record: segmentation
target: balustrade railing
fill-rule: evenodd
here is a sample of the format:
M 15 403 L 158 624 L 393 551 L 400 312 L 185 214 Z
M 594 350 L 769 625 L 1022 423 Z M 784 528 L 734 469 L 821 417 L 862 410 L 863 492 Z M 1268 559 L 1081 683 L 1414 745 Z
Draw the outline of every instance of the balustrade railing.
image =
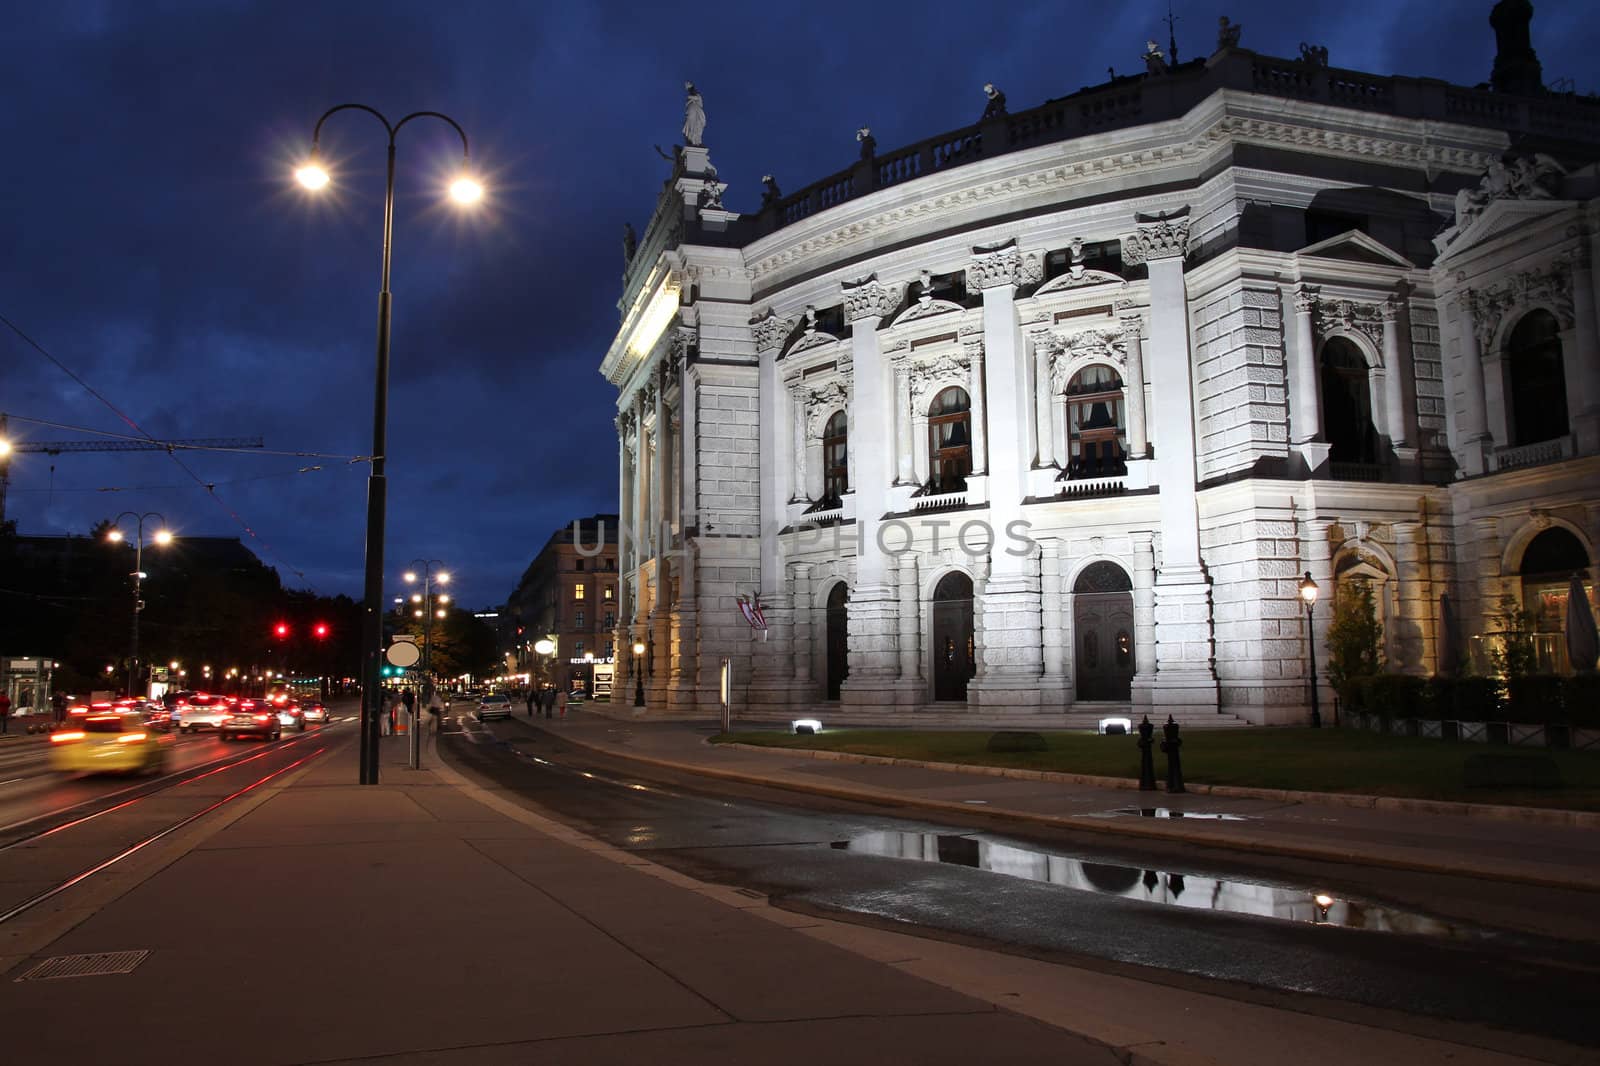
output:
M 1329 475 L 1333 480 L 1367 482 L 1382 482 L 1385 478 L 1385 471 L 1382 464 L 1374 463 L 1339 461 L 1329 461 L 1328 466 Z
M 1496 471 L 1507 471 L 1555 462 L 1571 457 L 1571 435 L 1521 446 L 1497 448 L 1495 455 Z

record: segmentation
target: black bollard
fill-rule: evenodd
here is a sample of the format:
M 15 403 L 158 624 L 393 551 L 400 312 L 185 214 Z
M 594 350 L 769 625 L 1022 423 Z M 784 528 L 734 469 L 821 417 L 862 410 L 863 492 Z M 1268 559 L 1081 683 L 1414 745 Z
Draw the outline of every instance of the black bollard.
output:
M 1161 750 L 1167 755 L 1167 774 L 1166 789 L 1168 793 L 1185 793 L 1185 789 L 1181 767 L 1180 750 L 1182 742 L 1179 736 L 1180 727 L 1170 714 L 1168 722 L 1164 727 L 1165 739 L 1161 745 Z
M 1140 772 L 1139 787 L 1140 791 L 1153 791 L 1157 789 L 1153 757 L 1153 738 L 1154 726 L 1149 722 L 1147 714 L 1137 729 L 1139 736 L 1137 743 L 1140 750 Z

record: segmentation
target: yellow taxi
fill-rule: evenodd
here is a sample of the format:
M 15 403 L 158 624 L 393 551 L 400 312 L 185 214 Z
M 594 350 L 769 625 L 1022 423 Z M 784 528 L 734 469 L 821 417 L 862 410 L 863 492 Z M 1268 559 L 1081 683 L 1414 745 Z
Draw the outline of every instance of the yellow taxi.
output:
M 158 732 L 147 726 L 140 713 L 120 710 L 94 710 L 70 721 L 67 728 L 51 734 L 49 759 L 52 770 L 68 773 L 126 772 L 161 771 L 167 767 L 172 740 L 170 734 Z

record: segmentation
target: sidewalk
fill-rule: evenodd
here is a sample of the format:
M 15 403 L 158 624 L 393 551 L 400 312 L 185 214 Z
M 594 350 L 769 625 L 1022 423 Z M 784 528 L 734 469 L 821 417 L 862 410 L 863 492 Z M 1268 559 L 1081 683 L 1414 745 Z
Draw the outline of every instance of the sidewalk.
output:
M 1600 833 L 1589 827 L 1400 809 L 1367 807 L 1312 798 L 1314 794 L 1273 795 L 1266 797 L 1192 793 L 1175 795 L 1095 784 L 1052 781 L 1022 770 L 1012 776 L 876 761 L 850 755 L 709 744 L 712 723 L 638 721 L 588 712 L 556 724 L 560 736 L 594 750 L 675 769 L 747 783 L 775 785 L 845 799 L 909 805 L 927 810 L 984 814 L 1074 830 L 1185 841 L 1260 853 L 1477 877 L 1590 892 L 1600 891 Z M 1230 819 L 1196 818 L 1195 814 L 1234 816 Z M 1155 809 L 1155 816 L 1141 816 L 1140 809 Z M 1172 818 L 1168 812 L 1186 812 L 1190 817 Z
M 1268 1066 L 1292 1048 L 1299 1066 L 1368 1062 L 1502 1066 L 1528 1059 L 1428 1038 L 778 910 L 757 893 L 704 884 L 555 824 L 441 767 L 430 738 L 422 772 L 405 768 L 405 736 L 383 744 L 383 785 L 357 787 L 353 742 L 202 822 L 122 881 L 83 887 L 69 908 L 6 935 L 0 953 L 12 957 L 0 997 L 0 1022 L 14 1061 L 265 1064 L 367 1062 L 485 1066 L 504 1063 L 753 1064 L 1014 1063 Z M 43 957 L 141 949 L 150 953 L 131 973 L 18 983 L 14 980 Z M 1488 1044 L 1578 1062 L 1570 1050 L 1504 1034 L 1477 1035 Z

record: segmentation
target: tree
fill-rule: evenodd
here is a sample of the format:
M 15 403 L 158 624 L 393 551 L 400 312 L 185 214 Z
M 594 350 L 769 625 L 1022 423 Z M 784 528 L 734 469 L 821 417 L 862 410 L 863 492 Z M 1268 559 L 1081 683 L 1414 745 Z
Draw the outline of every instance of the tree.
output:
M 1497 627 L 1490 653 L 1490 659 L 1495 673 L 1508 680 L 1520 679 L 1535 672 L 1537 665 L 1534 637 L 1537 627 L 1535 612 L 1525 609 L 1516 596 L 1506 595 L 1499 600 L 1499 612 L 1491 616 Z
M 1383 628 L 1377 619 L 1375 599 L 1369 582 L 1357 579 L 1342 583 L 1336 590 L 1333 619 L 1328 632 L 1329 658 L 1327 672 L 1330 683 L 1346 703 L 1354 703 L 1354 689 L 1360 678 L 1377 674 L 1383 665 L 1381 644 Z

